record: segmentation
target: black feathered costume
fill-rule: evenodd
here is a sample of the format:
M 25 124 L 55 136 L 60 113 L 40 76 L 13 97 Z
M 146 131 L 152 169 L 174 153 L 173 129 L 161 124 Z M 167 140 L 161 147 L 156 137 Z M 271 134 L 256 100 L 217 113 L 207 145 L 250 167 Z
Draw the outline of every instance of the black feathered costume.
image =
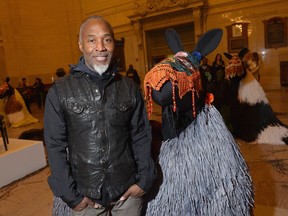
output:
M 232 55 L 228 53 L 223 54 L 229 59 L 229 63 L 226 69 L 226 79 L 229 80 L 229 84 L 228 91 L 230 92 L 229 101 L 231 122 L 233 127 L 233 134 L 237 137 L 247 142 L 253 142 L 263 144 L 283 145 L 288 144 L 288 127 L 278 119 L 272 109 L 263 89 L 259 83 L 250 72 L 245 69 L 245 66 L 240 57 L 248 50 L 244 48 L 244 49 L 240 51 L 238 55 Z

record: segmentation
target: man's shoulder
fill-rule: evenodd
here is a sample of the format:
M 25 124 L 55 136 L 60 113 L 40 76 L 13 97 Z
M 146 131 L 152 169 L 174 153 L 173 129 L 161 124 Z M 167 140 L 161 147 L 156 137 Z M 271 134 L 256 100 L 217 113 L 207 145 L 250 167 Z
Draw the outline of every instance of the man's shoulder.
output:
M 115 78 L 119 80 L 122 80 L 124 82 L 130 82 L 131 79 L 129 75 L 128 77 L 126 72 L 126 75 L 123 75 L 119 73 L 116 73 L 116 74 Z
M 135 81 L 131 78 L 133 77 L 125 76 L 124 76 L 120 74 L 119 73 L 119 77 L 117 79 L 124 83 L 125 83 L 132 87 L 132 84 L 134 86 L 135 85 Z
M 55 79 L 54 85 L 56 89 L 58 89 L 67 85 L 70 85 L 67 83 L 71 83 L 72 78 L 71 74 L 67 74 L 69 75 L 66 75 L 57 79 L 56 81 Z

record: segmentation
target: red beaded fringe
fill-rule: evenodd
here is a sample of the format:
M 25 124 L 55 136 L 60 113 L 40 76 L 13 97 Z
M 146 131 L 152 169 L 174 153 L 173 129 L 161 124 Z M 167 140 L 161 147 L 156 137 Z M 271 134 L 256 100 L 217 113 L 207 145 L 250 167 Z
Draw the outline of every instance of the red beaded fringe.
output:
M 192 99 L 193 113 L 194 117 L 196 116 L 195 99 L 195 92 L 199 97 L 199 92 L 202 88 L 201 83 L 200 72 L 198 71 L 189 76 L 184 72 L 180 72 L 175 70 L 168 64 L 163 64 L 159 63 L 146 74 L 144 81 L 144 88 L 145 98 L 147 102 L 147 108 L 149 119 L 153 111 L 152 93 L 152 89 L 159 91 L 163 85 L 166 81 L 170 81 L 172 84 L 172 93 L 173 107 L 173 111 L 176 112 L 177 107 L 175 93 L 175 86 L 177 86 L 179 91 L 179 95 L 180 99 L 187 93 L 192 90 Z

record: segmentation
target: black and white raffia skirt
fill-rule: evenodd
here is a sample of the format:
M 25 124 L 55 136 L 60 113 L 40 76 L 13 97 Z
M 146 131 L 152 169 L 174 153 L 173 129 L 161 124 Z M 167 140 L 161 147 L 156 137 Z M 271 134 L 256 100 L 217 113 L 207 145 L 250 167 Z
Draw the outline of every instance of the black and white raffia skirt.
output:
M 64 201 L 63 202 L 61 198 L 54 196 L 53 199 L 53 203 L 52 216 L 72 216 L 72 209 L 68 207 L 68 206 Z
M 214 106 L 210 106 L 206 105 L 193 122 L 177 137 L 163 142 L 161 148 L 159 156 L 159 162 L 163 175 L 162 183 L 156 196 L 148 204 L 146 212 L 146 216 L 218 216 L 247 216 L 251 214 L 254 203 L 254 198 L 252 180 L 246 163 L 233 137 L 227 128 L 221 116 Z

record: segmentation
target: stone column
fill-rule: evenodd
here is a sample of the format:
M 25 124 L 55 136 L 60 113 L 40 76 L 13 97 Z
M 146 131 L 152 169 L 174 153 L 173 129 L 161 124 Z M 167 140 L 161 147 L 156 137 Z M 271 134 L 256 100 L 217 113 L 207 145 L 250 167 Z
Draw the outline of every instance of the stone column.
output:
M 142 49 L 143 47 L 143 35 L 142 22 L 141 24 L 140 20 L 133 20 L 132 23 L 133 27 L 137 37 L 137 43 L 139 48 Z

